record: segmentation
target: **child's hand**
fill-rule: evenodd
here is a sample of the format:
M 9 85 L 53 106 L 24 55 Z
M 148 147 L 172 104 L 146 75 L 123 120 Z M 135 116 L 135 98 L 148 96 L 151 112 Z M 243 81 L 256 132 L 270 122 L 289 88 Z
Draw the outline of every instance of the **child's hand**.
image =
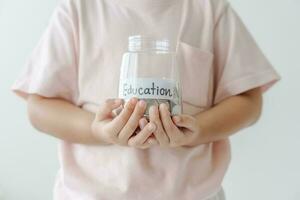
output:
M 155 144 L 155 139 L 149 138 L 156 129 L 156 125 L 150 121 L 149 123 L 144 121 L 143 117 L 146 107 L 146 101 L 139 101 L 135 98 L 133 98 L 128 102 L 127 102 L 124 108 L 118 116 L 114 116 L 113 111 L 122 105 L 122 99 L 112 100 L 108 100 L 103 104 L 101 105 L 99 110 L 92 124 L 92 132 L 97 140 L 105 142 L 109 144 L 116 144 L 124 146 L 130 146 L 144 149 L 149 147 Z M 139 126 L 143 128 L 135 136 L 133 135 L 136 131 Z
M 151 106 L 149 114 L 150 122 L 156 123 L 157 129 L 153 132 L 156 138 L 162 147 L 174 147 L 187 146 L 191 146 L 200 135 L 200 128 L 198 127 L 196 119 L 192 116 L 188 115 L 182 115 L 171 117 L 170 113 L 166 104 L 160 104 L 159 108 L 156 106 Z

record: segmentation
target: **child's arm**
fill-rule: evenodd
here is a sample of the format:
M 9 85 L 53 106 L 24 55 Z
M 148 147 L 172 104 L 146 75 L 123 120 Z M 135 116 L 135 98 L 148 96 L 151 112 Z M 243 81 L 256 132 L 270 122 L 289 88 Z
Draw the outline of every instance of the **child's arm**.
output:
M 227 138 L 241 129 L 251 125 L 257 121 L 261 113 L 262 101 L 262 97 L 261 90 L 257 88 L 258 89 L 253 89 L 235 96 L 230 97 L 210 109 L 193 116 L 187 115 L 182 115 L 171 117 L 167 107 L 163 103 L 159 106 L 159 113 L 157 108 L 153 107 L 150 108 L 150 120 L 158 126 L 154 134 L 161 146 L 179 147 L 180 146 L 194 146 Z
M 64 140 L 77 143 L 92 144 L 98 143 L 106 144 L 100 141 L 96 141 L 91 131 L 91 124 L 94 119 L 95 114 L 84 110 L 64 100 L 51 98 L 51 99 L 42 97 L 38 95 L 29 95 L 28 100 L 28 113 L 31 124 L 38 130 Z
M 112 111 L 117 108 L 123 103 L 120 101 L 108 100 L 99 107 L 99 112 L 96 114 L 86 111 L 62 99 L 49 98 L 45 98 L 41 96 L 31 94 L 28 98 L 28 113 L 31 123 L 36 129 L 40 131 L 69 142 L 83 144 L 95 144 L 99 145 L 110 144 L 116 144 L 141 148 L 147 148 L 156 143 L 153 139 L 148 139 L 156 127 L 151 123 L 145 124 L 145 128 L 136 136 L 131 137 L 135 130 L 139 126 L 139 122 L 143 115 L 146 105 L 141 106 L 137 102 L 137 98 L 127 103 L 121 113 L 116 117 L 112 117 Z
M 236 96 L 233 96 L 223 101 L 214 107 L 208 110 L 197 115 L 196 118 L 200 127 L 201 133 L 198 138 L 195 142 L 195 145 L 224 139 L 235 133 L 239 130 L 243 128 L 247 127 L 255 123 L 259 118 L 261 114 L 262 106 L 262 96 L 260 88 L 256 88 L 248 91 Z

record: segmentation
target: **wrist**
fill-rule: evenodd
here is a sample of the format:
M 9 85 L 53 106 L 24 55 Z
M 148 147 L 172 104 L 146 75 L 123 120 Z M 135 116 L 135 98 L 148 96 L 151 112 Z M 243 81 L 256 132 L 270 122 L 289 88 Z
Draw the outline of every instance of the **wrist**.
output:
M 101 135 L 102 135 L 101 132 L 101 128 L 100 130 L 99 124 L 97 124 L 98 122 L 93 121 L 90 126 L 90 132 L 91 138 L 96 144 L 101 145 L 108 145 L 112 144 L 106 141 L 105 140 Z
M 209 143 L 210 141 L 209 137 L 207 136 L 209 135 L 205 126 L 201 122 L 197 121 L 194 134 L 194 138 L 192 138 L 192 140 L 185 146 L 197 146 L 202 144 Z
M 204 141 L 203 137 L 203 133 L 201 128 L 197 128 L 197 129 L 194 134 L 195 137 L 189 142 L 188 146 L 196 146 L 200 145 L 204 143 L 203 141 Z

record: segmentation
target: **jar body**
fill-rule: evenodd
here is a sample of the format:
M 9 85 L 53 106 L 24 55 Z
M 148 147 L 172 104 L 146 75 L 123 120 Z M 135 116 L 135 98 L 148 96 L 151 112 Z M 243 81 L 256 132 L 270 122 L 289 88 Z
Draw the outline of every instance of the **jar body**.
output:
M 129 51 L 123 54 L 121 69 L 119 88 L 119 98 L 124 99 L 126 103 L 130 98 L 134 97 L 145 100 L 147 103 L 147 107 L 145 112 L 145 116 L 148 117 L 149 113 L 149 108 L 153 105 L 158 105 L 162 103 L 167 104 L 172 115 L 182 114 L 180 69 L 177 63 L 176 53 L 171 50 L 167 40 L 156 40 L 152 38 L 143 38 L 143 36 L 139 36 L 133 39 L 130 36 L 129 40 Z M 136 42 L 134 48 L 132 42 Z

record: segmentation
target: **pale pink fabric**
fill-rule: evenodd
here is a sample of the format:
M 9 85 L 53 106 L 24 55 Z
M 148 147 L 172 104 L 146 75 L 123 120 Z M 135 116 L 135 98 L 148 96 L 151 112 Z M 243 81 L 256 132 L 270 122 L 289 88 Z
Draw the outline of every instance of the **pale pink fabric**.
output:
M 26 66 L 11 88 L 20 96 L 26 98 L 28 93 L 36 93 L 46 97 L 61 97 L 86 110 L 95 112 L 101 102 L 108 98 L 115 98 L 118 94 L 119 71 L 123 52 L 127 51 L 127 39 L 129 35 L 152 34 L 159 37 L 167 37 L 174 43 L 179 34 L 177 55 L 182 68 L 184 113 L 193 114 L 206 110 L 225 99 L 256 87 L 261 87 L 264 92 L 280 78 L 262 53 L 233 9 L 225 0 L 64 0 L 59 4 L 52 17 L 47 30 L 29 59 Z M 143 150 L 115 145 L 101 146 L 88 146 L 69 143 L 61 141 L 59 151 L 61 168 L 57 177 L 54 197 L 58 200 L 139 200 L 180 200 L 184 199 L 197 200 L 213 197 L 219 190 L 230 161 L 230 147 L 228 139 L 191 148 L 184 147 L 165 149 L 158 147 Z

